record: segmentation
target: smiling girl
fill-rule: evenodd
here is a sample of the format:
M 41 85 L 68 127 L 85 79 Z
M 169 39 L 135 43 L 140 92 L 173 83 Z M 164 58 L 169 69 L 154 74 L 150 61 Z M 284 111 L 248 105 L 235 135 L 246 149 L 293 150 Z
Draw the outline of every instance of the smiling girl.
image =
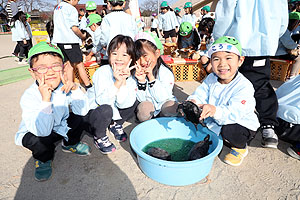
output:
M 92 88 L 88 90 L 88 94 L 90 101 L 90 106 L 93 110 L 98 107 L 107 107 L 108 104 L 112 109 L 107 109 L 101 116 L 102 120 L 101 129 L 103 131 L 98 131 L 94 137 L 95 146 L 103 153 L 106 154 L 115 151 L 115 146 L 111 143 L 106 135 L 106 129 L 107 127 L 114 136 L 116 140 L 121 142 L 126 140 L 127 136 L 123 129 L 122 124 L 133 115 L 137 104 L 136 101 L 136 92 L 137 88 L 135 80 L 131 76 L 132 63 L 135 63 L 135 59 L 134 42 L 129 36 L 117 35 L 111 41 L 108 48 L 109 64 L 100 67 L 94 74 L 92 79 L 94 84 Z
M 145 32 L 143 32 L 138 34 L 135 38 L 135 48 L 137 56 L 137 66 L 136 68 L 135 77 L 137 80 L 138 89 L 137 94 L 137 98 L 140 103 L 137 108 L 137 116 L 138 120 L 142 122 L 150 119 L 156 116 L 176 116 L 176 109 L 178 105 L 175 97 L 173 94 L 174 76 L 170 68 L 165 64 L 160 56 L 160 51 L 157 47 L 159 41 L 154 39 L 151 35 Z

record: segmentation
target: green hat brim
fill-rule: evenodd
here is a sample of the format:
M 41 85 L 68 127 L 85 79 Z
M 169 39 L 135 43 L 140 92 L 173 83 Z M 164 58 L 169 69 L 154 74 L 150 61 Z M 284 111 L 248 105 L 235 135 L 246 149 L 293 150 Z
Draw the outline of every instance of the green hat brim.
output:
M 56 46 L 50 43 L 43 41 L 35 45 L 29 50 L 28 57 L 28 61 L 30 64 L 31 59 L 33 56 L 45 53 L 56 53 L 61 56 L 62 60 L 64 60 L 64 57 L 62 52 L 59 47 Z

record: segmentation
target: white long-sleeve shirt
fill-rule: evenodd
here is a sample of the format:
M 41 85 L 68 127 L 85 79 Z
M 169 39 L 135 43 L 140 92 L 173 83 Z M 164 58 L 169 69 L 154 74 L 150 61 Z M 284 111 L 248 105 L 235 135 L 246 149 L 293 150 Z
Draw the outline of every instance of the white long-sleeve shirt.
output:
M 91 109 L 95 109 L 95 108 L 104 104 L 107 104 L 111 106 L 113 110 L 113 120 L 117 120 L 121 119 L 120 112 L 119 114 L 118 108 L 123 109 L 133 106 L 136 100 L 136 94 L 137 88 L 136 81 L 130 76 L 126 81 L 126 85 L 120 87 L 120 89 L 116 88 L 114 84 L 115 80 L 113 75 L 113 71 L 110 65 L 104 65 L 97 69 L 92 78 L 93 82 L 93 87 L 87 90 Z
M 121 34 L 126 36 L 130 36 L 133 40 L 135 36 L 138 32 L 138 30 L 137 25 L 135 20 L 132 16 L 128 14 L 123 11 L 113 11 L 104 17 L 100 27 L 101 29 L 101 33 L 100 42 L 103 47 L 108 47 L 109 43 L 116 35 Z
M 173 11 L 169 11 L 165 13 L 160 15 L 159 18 L 159 30 L 168 31 L 173 30 L 171 29 L 175 29 L 175 28 L 180 26 L 180 24 L 179 24 L 175 14 Z
M 278 117 L 288 122 L 295 124 L 300 124 L 300 77 L 299 75 L 294 78 L 286 82 L 282 85 L 276 90 L 276 94 L 278 99 L 278 106 L 277 117 Z
M 51 101 L 47 102 L 42 101 L 42 97 L 37 84 L 33 83 L 24 93 L 21 98 L 20 104 L 22 109 L 22 120 L 17 133 L 15 137 L 15 143 L 22 146 L 22 140 L 25 134 L 29 132 L 37 136 L 44 137 L 48 136 L 53 131 L 62 136 L 68 139 L 67 134 L 69 128 L 67 124 L 67 119 L 69 116 L 69 105 L 71 108 L 73 113 L 82 116 L 86 115 L 89 110 L 88 99 L 87 97 L 80 89 L 72 90 L 67 94 L 61 91 L 62 84 L 58 85 L 60 86 L 52 92 Z
M 31 37 L 32 39 L 32 34 L 30 26 L 28 23 L 29 22 L 26 22 L 29 31 L 27 31 L 25 26 L 21 21 L 17 20 L 16 22 L 15 20 L 15 24 L 13 28 L 12 29 L 12 41 L 23 41 L 24 39 L 29 40 Z
M 242 56 L 274 56 L 277 50 L 279 38 L 283 35 L 287 28 L 288 22 L 288 4 L 286 0 L 276 0 L 276 4 L 274 0 L 219 0 L 216 9 L 216 20 L 213 31 L 214 37 L 216 39 L 222 36 L 230 36 L 234 37 L 240 41 L 242 48 Z
M 72 27 L 74 26 L 78 27 L 79 26 L 78 17 L 78 12 L 75 7 L 70 4 L 63 1 L 55 8 L 53 17 L 54 27 L 53 39 L 52 42 L 57 44 L 60 43 L 68 43 L 68 44 L 72 43 L 79 44 L 81 43 L 81 39 L 73 32 Z
M 197 21 L 197 18 L 195 14 L 191 15 L 193 14 L 186 14 L 184 15 L 183 15 L 181 19 L 181 23 L 186 22 L 190 22 L 193 26 L 194 28 Z
M 208 118 L 204 120 L 206 124 L 209 129 L 217 134 L 221 132 L 222 125 L 233 124 L 237 123 L 251 130 L 256 131 L 260 125 L 257 117 L 254 112 L 256 103 L 254 96 L 254 90 L 253 86 L 249 80 L 244 77 L 241 73 L 237 72 L 238 73 L 234 79 L 230 83 L 226 84 L 222 84 L 218 82 L 218 77 L 213 73 L 209 74 L 202 84 L 198 87 L 194 93 L 188 97 L 188 101 L 192 99 L 196 101 L 196 104 L 210 104 L 216 106 L 216 112 L 214 116 Z
M 155 110 L 154 115 L 155 116 L 159 114 L 162 106 L 166 101 L 171 100 L 176 101 L 176 99 L 174 95 L 173 94 L 174 81 L 174 76 L 172 72 L 163 65 L 161 65 L 158 72 L 157 77 L 153 86 L 149 88 L 148 81 L 146 81 L 146 90 L 138 90 L 137 93 L 137 98 L 139 102 L 146 101 L 152 102 L 154 106 Z

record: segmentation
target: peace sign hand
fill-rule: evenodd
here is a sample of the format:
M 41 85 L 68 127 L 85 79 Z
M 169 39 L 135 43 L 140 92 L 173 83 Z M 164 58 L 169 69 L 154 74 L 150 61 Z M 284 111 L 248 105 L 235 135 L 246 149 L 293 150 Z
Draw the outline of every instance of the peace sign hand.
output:
M 38 88 L 40 92 L 42 97 L 42 101 L 49 102 L 50 102 L 53 89 L 53 88 L 46 84 L 45 83 L 45 76 L 46 75 L 42 74 L 42 79 L 37 78 L 38 84 L 39 82 L 39 86 Z
M 141 83 L 147 82 L 146 81 L 146 75 L 145 71 L 142 67 L 137 61 L 135 65 L 137 67 L 135 67 L 136 69 L 135 76 L 137 80 Z
M 60 73 L 61 80 L 63 84 L 63 85 L 61 89 L 61 91 L 65 92 L 66 94 L 70 92 L 70 90 L 75 90 L 77 87 L 75 83 L 71 81 L 68 80 L 66 81 L 63 75 L 63 73 Z

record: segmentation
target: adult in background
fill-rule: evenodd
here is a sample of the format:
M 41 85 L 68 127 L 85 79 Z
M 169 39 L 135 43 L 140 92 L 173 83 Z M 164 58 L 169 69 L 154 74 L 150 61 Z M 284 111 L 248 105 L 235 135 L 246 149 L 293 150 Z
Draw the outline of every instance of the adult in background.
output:
M 271 0 L 246 0 L 219 0 L 216 9 L 216 22 L 214 28 L 213 35 L 215 39 L 225 35 L 234 37 L 240 41 L 242 45 L 242 55 L 245 56 L 245 60 L 239 71 L 251 81 L 255 90 L 256 107 L 261 127 L 257 130 L 260 130 L 262 134 L 262 147 L 277 148 L 278 142 L 278 138 L 274 130 L 274 126 L 278 124 L 276 117 L 278 106 L 276 95 L 273 88 L 270 83 L 270 56 L 274 56 L 278 46 L 279 38 L 283 35 L 287 28 L 288 22 L 288 5 L 286 0 L 279 0 L 275 3 Z

